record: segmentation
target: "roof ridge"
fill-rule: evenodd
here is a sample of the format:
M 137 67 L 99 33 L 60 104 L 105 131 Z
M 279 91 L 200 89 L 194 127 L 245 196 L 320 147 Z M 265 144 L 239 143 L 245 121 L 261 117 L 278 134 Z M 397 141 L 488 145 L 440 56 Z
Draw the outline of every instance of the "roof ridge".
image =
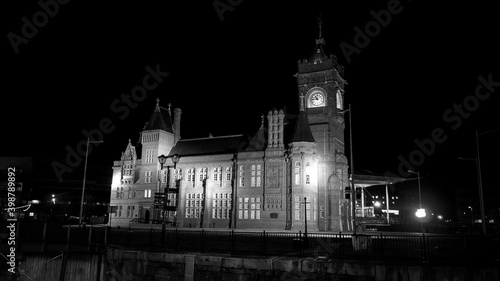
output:
M 236 137 L 240 137 L 244 135 L 245 134 L 237 134 L 235 135 L 218 136 L 208 137 L 199 138 L 185 139 L 181 139 L 178 141 L 191 141 L 195 140 L 212 139 L 223 138 Z

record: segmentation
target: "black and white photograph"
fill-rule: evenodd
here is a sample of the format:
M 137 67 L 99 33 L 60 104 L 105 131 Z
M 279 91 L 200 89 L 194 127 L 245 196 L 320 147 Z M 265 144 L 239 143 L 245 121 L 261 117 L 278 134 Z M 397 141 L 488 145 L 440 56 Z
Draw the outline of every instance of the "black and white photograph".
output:
M 7 1 L 3 9 L 2 74 L 0 173 L 0 280 L 12 281 L 239 280 L 395 280 L 500 280 L 500 184 L 494 179 L 500 169 L 500 16 L 494 2 L 426 2 L 415 0 L 357 1 L 253 1 L 245 0 L 86 2 L 71 0 Z

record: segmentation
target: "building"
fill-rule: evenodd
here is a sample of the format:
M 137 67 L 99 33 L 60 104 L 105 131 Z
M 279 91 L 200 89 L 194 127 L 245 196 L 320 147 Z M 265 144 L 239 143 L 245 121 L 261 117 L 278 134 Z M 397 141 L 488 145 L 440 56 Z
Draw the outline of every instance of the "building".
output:
M 344 145 L 344 88 L 343 67 L 338 64 L 335 56 L 325 54 L 320 24 L 320 32 L 313 52 L 308 60 L 299 61 L 296 75 L 298 88 L 299 113 L 293 117 L 282 110 L 271 110 L 263 117 L 260 128 L 252 136 L 236 135 L 189 139 L 181 139 L 181 110 L 161 107 L 158 99 L 152 115 L 142 131 L 139 144 L 134 146 L 130 140 L 120 159 L 114 162 L 111 198 L 110 204 L 114 212 L 111 216 L 111 226 L 128 226 L 132 223 L 146 224 L 161 223 L 190 228 L 241 228 L 294 230 L 303 229 L 306 221 L 309 230 L 332 231 L 351 230 L 349 201 L 345 198 L 344 187 L 348 186 L 348 166 Z M 158 160 L 161 155 L 168 156 L 164 165 L 160 164 Z
M 2 207 L 0 210 L 0 214 L 3 220 L 4 219 L 12 218 L 7 209 L 9 202 L 14 202 L 15 206 L 13 210 L 12 215 L 17 219 L 23 219 L 26 215 L 25 209 L 27 209 L 28 201 L 30 194 L 29 188 L 26 188 L 26 184 L 29 180 L 33 172 L 33 157 L 0 157 L 0 173 L 1 177 L 0 184 L 0 204 Z
M 68 221 L 70 217 L 79 217 L 82 190 L 83 168 L 75 169 L 75 173 L 67 175 L 64 181 L 60 181 L 53 175 L 49 159 L 38 157 L 0 157 L 0 173 L 3 179 L 0 183 L 1 194 L 0 199 L 2 206 L 6 206 L 10 197 L 15 198 L 15 217 L 22 220 L 59 221 Z M 109 200 L 109 192 L 111 172 L 111 168 L 98 165 L 90 165 L 88 169 L 83 214 L 87 222 L 103 223 L 107 221 L 107 212 Z M 15 192 L 8 192 L 9 186 L 9 178 L 15 181 Z M 5 207 L 0 212 L 2 218 L 6 219 L 9 214 Z

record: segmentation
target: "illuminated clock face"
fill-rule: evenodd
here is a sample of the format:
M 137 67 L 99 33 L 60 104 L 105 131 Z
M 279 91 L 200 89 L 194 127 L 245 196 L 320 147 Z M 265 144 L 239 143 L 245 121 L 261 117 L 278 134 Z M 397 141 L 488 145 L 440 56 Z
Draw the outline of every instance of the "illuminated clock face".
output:
M 324 95 L 320 92 L 316 92 L 311 95 L 311 104 L 315 106 L 319 106 L 323 104 L 324 102 Z

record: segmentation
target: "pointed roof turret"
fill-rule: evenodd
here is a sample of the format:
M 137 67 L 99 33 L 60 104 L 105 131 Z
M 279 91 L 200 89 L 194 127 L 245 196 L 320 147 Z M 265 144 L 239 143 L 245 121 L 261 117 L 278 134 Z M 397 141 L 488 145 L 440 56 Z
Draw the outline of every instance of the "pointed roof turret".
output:
M 127 146 L 125 150 L 122 154 L 122 156 L 121 160 L 123 161 L 130 160 L 136 160 L 137 158 L 136 148 L 131 144 L 131 139 L 129 139 L 128 142 Z
M 265 128 L 264 127 L 264 115 L 261 115 L 261 125 L 258 130 L 249 143 L 248 148 L 247 146 L 246 151 L 259 151 L 264 150 L 267 144 L 267 133 Z
M 317 40 L 316 38 L 316 45 L 313 52 L 310 57 L 308 61 L 308 63 L 310 63 L 315 64 L 320 63 L 327 58 L 324 51 L 323 52 L 323 47 L 325 44 L 325 42 L 322 35 L 322 29 L 323 21 L 321 15 L 318 16 L 319 35 Z
M 291 142 L 315 142 L 314 138 L 311 131 L 307 118 L 304 106 L 304 100 L 305 98 L 303 94 L 301 94 L 300 99 L 300 111 L 296 121 L 294 133 Z
M 159 105 L 159 99 L 156 99 L 156 106 L 154 111 L 149 120 L 145 125 L 143 131 L 154 130 L 158 130 L 158 129 L 173 133 L 171 116 L 169 113 L 169 109 L 164 108 Z

